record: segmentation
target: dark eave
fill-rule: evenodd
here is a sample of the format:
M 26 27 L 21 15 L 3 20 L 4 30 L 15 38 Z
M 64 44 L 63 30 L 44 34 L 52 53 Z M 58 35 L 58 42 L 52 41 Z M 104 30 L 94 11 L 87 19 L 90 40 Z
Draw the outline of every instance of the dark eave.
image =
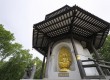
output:
M 101 46 L 102 48 L 103 43 L 104 43 L 109 31 L 110 25 L 109 23 L 103 20 L 88 12 L 82 9 L 77 6 L 70 7 L 66 5 L 66 6 L 63 7 L 47 15 L 46 16 L 45 20 L 36 24 L 34 24 L 33 31 L 33 48 L 34 48 L 42 54 L 47 53 L 48 47 L 51 42 L 54 42 L 62 39 L 66 39 L 70 38 L 71 34 L 72 34 L 75 39 L 82 41 L 91 42 L 89 41 L 93 40 L 94 45 L 98 50 Z

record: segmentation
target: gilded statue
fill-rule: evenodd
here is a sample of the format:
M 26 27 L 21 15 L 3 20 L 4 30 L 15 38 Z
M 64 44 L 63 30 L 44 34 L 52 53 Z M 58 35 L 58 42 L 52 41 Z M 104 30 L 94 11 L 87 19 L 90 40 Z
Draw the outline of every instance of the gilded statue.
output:
M 60 70 L 60 72 L 65 72 L 69 71 L 72 61 L 71 56 L 70 50 L 69 52 L 68 48 L 64 47 L 62 47 L 59 51 L 58 59 L 58 63 Z

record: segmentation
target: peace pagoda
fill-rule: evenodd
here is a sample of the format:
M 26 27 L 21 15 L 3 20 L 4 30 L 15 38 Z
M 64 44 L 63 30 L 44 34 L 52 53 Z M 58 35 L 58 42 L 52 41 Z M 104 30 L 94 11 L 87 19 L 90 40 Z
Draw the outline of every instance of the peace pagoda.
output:
M 98 17 L 79 7 L 75 5 L 76 6 L 71 7 L 67 5 L 65 5 L 65 6 L 53 12 L 46 15 L 44 20 L 36 24 L 34 24 L 33 29 L 33 48 L 37 50 L 39 52 L 44 56 L 41 73 L 40 79 L 49 80 L 110 80 L 110 66 L 107 64 L 110 64 L 110 63 L 106 62 L 103 60 L 102 59 L 97 51 L 99 49 L 102 47 L 108 34 L 110 27 L 110 23 L 101 19 Z M 92 55 L 94 55 L 96 56 L 95 60 Z M 45 70 L 44 68 L 44 64 L 46 64 Z M 44 77 L 43 74 L 43 73 L 45 73 Z

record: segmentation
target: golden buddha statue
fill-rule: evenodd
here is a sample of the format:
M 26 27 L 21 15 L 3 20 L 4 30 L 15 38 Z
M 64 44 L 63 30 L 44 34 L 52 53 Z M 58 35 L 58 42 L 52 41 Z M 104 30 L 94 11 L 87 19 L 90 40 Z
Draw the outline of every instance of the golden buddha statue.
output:
M 72 62 L 70 50 L 69 52 L 68 48 L 64 47 L 62 47 L 59 51 L 58 59 L 58 63 L 60 70 L 60 72 L 65 72 L 69 71 L 69 69 L 71 65 Z

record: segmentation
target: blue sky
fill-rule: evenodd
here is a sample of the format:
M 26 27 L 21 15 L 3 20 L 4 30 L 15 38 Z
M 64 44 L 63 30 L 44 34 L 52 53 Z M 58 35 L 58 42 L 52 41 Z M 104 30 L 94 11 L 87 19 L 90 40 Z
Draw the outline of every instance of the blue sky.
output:
M 37 23 L 43 20 L 44 20 L 46 14 L 47 14 L 67 4 L 67 5 L 71 6 L 75 5 L 75 4 L 91 13 L 109 22 L 110 22 L 110 0 L 0 0 L 0 24 L 3 24 L 6 29 L 11 31 L 14 35 L 16 39 L 16 43 L 17 42 L 23 45 L 25 49 L 30 49 L 30 53 L 34 55 L 34 57 L 38 56 L 41 60 L 43 58 L 42 55 L 41 55 L 36 51 L 33 49 L 32 51 L 32 34 L 33 24 Z

